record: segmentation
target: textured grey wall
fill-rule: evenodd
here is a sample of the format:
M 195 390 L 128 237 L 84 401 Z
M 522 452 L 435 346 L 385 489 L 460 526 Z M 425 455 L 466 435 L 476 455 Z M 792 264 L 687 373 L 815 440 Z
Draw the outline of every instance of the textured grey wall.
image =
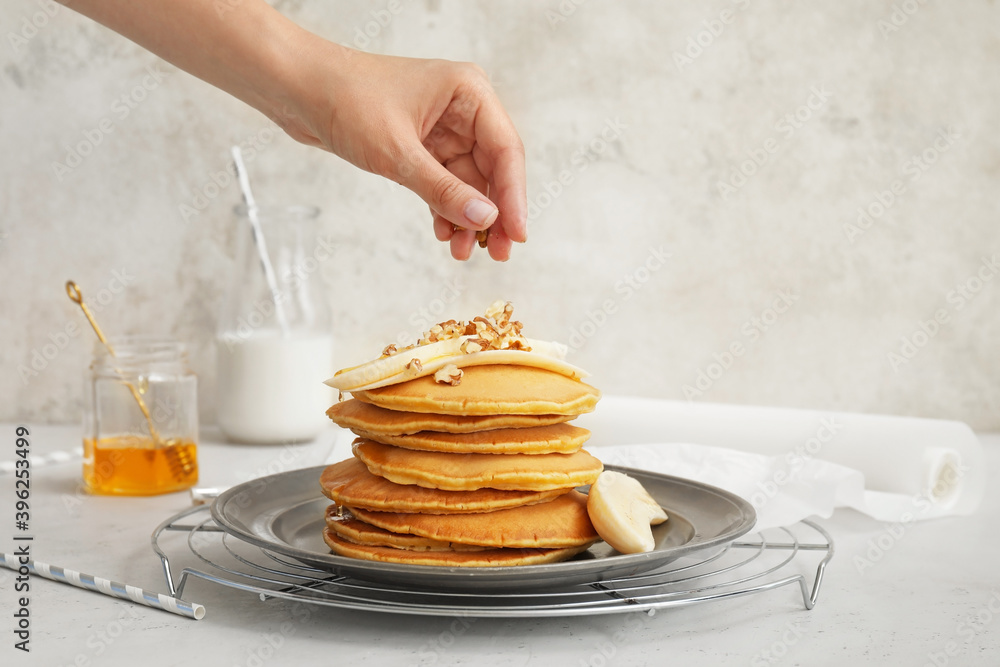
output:
M 579 2 L 408 0 L 384 27 L 375 20 L 387 2 L 278 1 L 279 10 L 330 39 L 384 53 L 476 61 L 490 73 L 526 144 L 532 217 L 528 241 L 505 266 L 481 256 L 458 265 L 433 238 L 427 209 L 413 194 L 278 134 L 259 114 L 72 12 L 40 0 L 12 0 L 0 6 L 0 136 L 0 312 L 0 420 L 76 421 L 92 337 L 62 290 L 69 277 L 108 302 L 99 315 L 108 331 L 171 333 L 191 344 L 206 422 L 214 416 L 213 334 L 218 305 L 238 232 L 228 211 L 239 197 L 236 186 L 215 187 L 212 175 L 225 169 L 230 143 L 255 144 L 250 167 L 260 199 L 317 203 L 338 250 L 318 268 L 334 312 L 339 363 L 365 360 L 403 332 L 417 333 L 421 310 L 451 300 L 441 319 L 472 316 L 497 297 L 513 300 L 530 336 L 568 340 L 578 348 L 573 356 L 608 393 L 921 415 L 965 420 L 980 429 L 1000 429 L 1000 237 L 998 196 L 1000 173 L 1000 6 L 994 2 L 845 1 Z

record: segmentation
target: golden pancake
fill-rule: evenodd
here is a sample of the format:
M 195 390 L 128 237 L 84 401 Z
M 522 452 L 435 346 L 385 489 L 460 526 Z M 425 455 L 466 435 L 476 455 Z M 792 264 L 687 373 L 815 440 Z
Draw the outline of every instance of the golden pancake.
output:
M 489 548 L 472 545 L 465 545 L 439 541 L 407 534 L 393 533 L 358 520 L 347 510 L 337 505 L 330 505 L 325 516 L 327 528 L 344 540 L 357 544 L 372 546 L 380 546 L 423 551 L 434 550 L 432 551 L 481 550 Z
M 599 538 L 587 514 L 586 496 L 576 491 L 572 491 L 549 502 L 488 513 L 440 515 L 376 512 L 350 507 L 351 512 L 360 520 L 392 532 L 411 534 L 440 541 L 496 547 L 537 548 L 558 548 L 588 545 Z
M 525 366 L 499 365 L 485 365 L 465 368 L 461 383 L 456 386 L 436 382 L 432 375 L 393 385 L 352 393 L 356 399 L 392 410 L 453 415 L 542 414 L 577 415 L 592 411 L 600 397 L 600 392 L 590 385 L 551 371 Z
M 564 493 L 569 489 L 539 490 L 501 490 L 489 488 L 452 492 L 417 486 L 399 484 L 371 473 L 364 463 L 354 457 L 329 466 L 321 474 L 320 484 L 323 494 L 338 504 L 378 511 L 429 513 L 433 514 L 450 513 L 487 512 L 546 501 Z
M 497 414 L 470 416 L 446 415 L 388 410 L 353 398 L 331 406 L 326 413 L 333 422 L 343 427 L 376 435 L 403 435 L 426 431 L 450 433 L 469 433 L 479 431 L 506 428 L 521 428 L 560 423 L 573 419 L 575 415 L 505 415 Z
M 470 567 L 499 567 L 542 564 L 565 560 L 585 550 L 589 545 L 564 548 L 546 549 L 521 548 L 517 549 L 500 548 L 475 551 L 419 551 L 380 546 L 360 545 L 344 540 L 335 534 L 329 528 L 323 531 L 324 541 L 336 555 L 374 561 L 418 565 Z
M 481 431 L 465 434 L 443 433 L 432 431 L 424 431 L 408 435 L 389 435 L 373 433 L 357 428 L 351 429 L 359 436 L 385 444 L 414 450 L 461 453 L 506 454 L 527 454 L 572 453 L 578 451 L 590 435 L 588 430 L 563 423 L 536 427 Z
M 604 468 L 600 461 L 582 449 L 572 454 L 464 454 L 410 450 L 359 438 L 353 445 L 354 455 L 363 462 L 371 473 L 401 485 L 411 485 L 454 492 L 484 489 L 545 491 L 571 488 L 592 483 Z

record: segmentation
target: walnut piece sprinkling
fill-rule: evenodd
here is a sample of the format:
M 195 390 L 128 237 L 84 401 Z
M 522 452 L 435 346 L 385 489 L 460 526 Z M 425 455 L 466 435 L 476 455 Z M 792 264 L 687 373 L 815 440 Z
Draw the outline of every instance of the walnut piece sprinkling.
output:
M 458 368 L 455 364 L 449 364 L 440 369 L 433 375 L 436 382 L 453 386 L 459 385 L 464 374 L 463 370 Z
M 412 358 L 405 366 L 405 370 L 414 370 L 418 372 L 422 371 L 422 365 L 421 361 L 417 358 Z

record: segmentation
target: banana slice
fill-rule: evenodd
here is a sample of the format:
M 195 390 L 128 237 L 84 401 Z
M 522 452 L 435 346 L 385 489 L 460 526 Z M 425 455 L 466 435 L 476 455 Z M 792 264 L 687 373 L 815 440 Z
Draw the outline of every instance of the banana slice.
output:
M 589 517 L 599 535 L 616 550 L 624 554 L 653 551 L 655 545 L 650 525 L 657 525 L 667 520 L 667 514 L 637 480 L 619 472 L 603 471 L 590 489 L 587 504 Z
M 462 353 L 460 344 L 476 336 L 463 336 L 410 349 L 351 368 L 339 371 L 333 378 L 326 380 L 325 384 L 346 392 L 367 390 L 431 375 L 449 364 L 453 364 L 460 368 L 475 365 L 504 364 L 531 366 L 549 370 L 576 379 L 582 379 L 588 375 L 585 371 L 564 361 L 567 348 L 560 343 L 526 339 L 533 351 L 511 350 L 490 350 L 472 353 Z

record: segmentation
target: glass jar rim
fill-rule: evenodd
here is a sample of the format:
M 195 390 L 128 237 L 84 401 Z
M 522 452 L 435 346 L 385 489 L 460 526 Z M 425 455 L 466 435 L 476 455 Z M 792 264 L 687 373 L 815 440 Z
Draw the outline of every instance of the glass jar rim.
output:
M 99 341 L 95 341 L 93 357 L 96 368 L 135 370 L 154 366 L 175 364 L 186 361 L 187 348 L 184 343 L 168 337 L 144 334 L 109 337 L 108 342 L 114 350 L 113 356 L 105 345 Z

